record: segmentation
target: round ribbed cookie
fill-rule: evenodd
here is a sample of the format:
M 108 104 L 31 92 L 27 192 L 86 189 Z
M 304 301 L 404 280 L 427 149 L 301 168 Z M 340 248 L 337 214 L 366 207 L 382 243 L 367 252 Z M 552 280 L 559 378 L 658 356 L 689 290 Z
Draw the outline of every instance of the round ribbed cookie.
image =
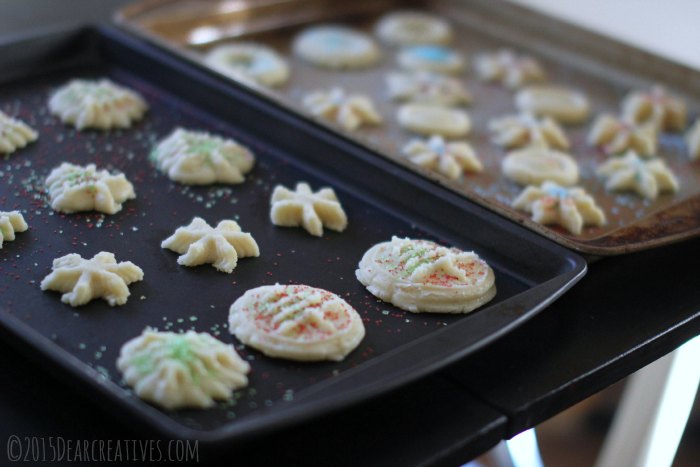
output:
M 405 104 L 400 107 L 397 114 L 399 125 L 409 130 L 426 136 L 439 135 L 449 138 L 453 138 L 463 136 L 467 134 L 472 126 L 468 115 L 466 111 L 436 105 L 422 104 Z
M 582 92 L 564 87 L 551 85 L 534 85 L 521 90 L 515 95 L 515 105 L 522 112 L 530 113 L 540 117 L 547 116 L 566 124 L 579 124 L 584 122 L 588 117 L 590 110 L 590 105 L 586 96 Z
M 365 335 L 365 330 L 360 317 L 353 307 L 337 295 L 325 290 L 303 285 L 277 285 L 263 286 L 248 290 L 231 305 L 229 316 L 229 331 L 245 344 L 255 348 L 269 356 L 301 361 L 311 361 L 328 360 L 339 361 L 356 348 Z
M 434 45 L 417 45 L 404 48 L 398 55 L 397 59 L 400 66 L 406 69 L 413 70 L 453 74 L 459 73 L 464 70 L 466 63 L 462 55 L 453 49 Z
M 205 63 L 219 72 L 235 79 L 240 79 L 272 87 L 282 85 L 289 78 L 289 68 L 285 60 L 271 48 L 257 43 L 242 42 L 222 45 L 214 48 L 204 58 Z
M 452 30 L 448 22 L 437 16 L 425 12 L 406 10 L 387 14 L 382 17 L 375 28 L 376 35 L 384 42 L 391 45 L 440 44 L 447 44 L 452 39 Z
M 333 25 L 325 25 L 312 27 L 304 30 L 295 38 L 293 45 L 293 52 L 303 59 L 319 67 L 335 69 L 351 69 L 364 68 L 374 65 L 380 58 L 379 48 L 373 39 L 366 34 L 346 27 Z
M 443 247 L 431 241 L 425 240 L 393 237 L 391 241 L 377 244 L 370 248 L 363 256 L 356 271 L 356 277 L 373 295 L 398 307 L 413 312 L 467 313 L 490 301 L 496 294 L 494 270 L 474 252 L 467 252 L 454 248 Z
M 578 165 L 573 157 L 563 152 L 552 149 L 545 146 L 535 145 L 524 149 L 510 152 L 502 161 L 502 171 L 507 178 L 521 185 L 540 185 L 546 181 L 551 181 L 564 186 L 570 186 L 577 183 L 579 176 Z

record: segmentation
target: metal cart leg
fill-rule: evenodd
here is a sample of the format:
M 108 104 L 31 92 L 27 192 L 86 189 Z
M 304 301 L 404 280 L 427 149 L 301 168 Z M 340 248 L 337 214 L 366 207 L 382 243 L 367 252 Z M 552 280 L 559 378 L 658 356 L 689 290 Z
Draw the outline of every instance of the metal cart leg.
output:
M 671 466 L 691 410 L 700 379 L 700 336 L 685 344 L 675 351 L 640 370 L 630 377 L 612 425 L 595 467 L 656 467 Z

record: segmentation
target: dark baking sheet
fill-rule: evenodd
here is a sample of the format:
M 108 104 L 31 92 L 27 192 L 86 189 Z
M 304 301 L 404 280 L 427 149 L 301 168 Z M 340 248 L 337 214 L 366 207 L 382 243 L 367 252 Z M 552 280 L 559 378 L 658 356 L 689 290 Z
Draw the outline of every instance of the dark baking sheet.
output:
M 669 165 L 680 181 L 680 190 L 674 194 L 664 194 L 652 202 L 631 193 L 608 192 L 594 171 L 608 157 L 585 142 L 590 123 L 598 113 L 617 113 L 619 102 L 632 89 L 648 89 L 655 81 L 664 84 L 688 102 L 690 122 L 696 117 L 700 104 L 697 97 L 700 73 L 553 19 L 504 2 L 435 0 L 413 1 L 386 0 L 342 2 L 323 0 L 265 0 L 227 9 L 226 1 L 142 0 L 122 9 L 116 19 L 132 32 L 160 43 L 193 61 L 201 61 L 202 54 L 213 45 L 230 40 L 252 40 L 271 46 L 290 61 L 290 81 L 278 88 L 250 87 L 300 115 L 309 115 L 301 104 L 304 94 L 338 85 L 353 93 L 361 93 L 371 96 L 384 120 L 382 125 L 349 132 L 323 121 L 318 122 L 374 150 L 388 158 L 568 247 L 592 255 L 620 254 L 662 245 L 700 235 L 700 164 L 689 160 L 682 133 L 665 133 L 660 136 L 659 154 Z M 397 103 L 388 100 L 385 82 L 385 74 L 399 69 L 395 57 L 397 49 L 381 44 L 382 61 L 369 69 L 345 71 L 324 70 L 304 62 L 291 52 L 291 44 L 296 34 L 310 24 L 328 22 L 345 24 L 372 34 L 377 20 L 385 12 L 405 8 L 424 8 L 449 20 L 456 31 L 453 46 L 470 60 L 478 53 L 506 47 L 532 55 L 542 62 L 551 83 L 569 86 L 584 91 L 592 104 L 591 118 L 586 124 L 564 128 L 572 144 L 571 153 L 579 164 L 582 186 L 591 194 L 606 213 L 608 224 L 601 227 L 586 227 L 580 235 L 575 235 L 558 226 L 544 226 L 532 221 L 526 213 L 513 209 L 510 204 L 524 188 L 502 176 L 500 165 L 506 151 L 491 143 L 487 124 L 492 118 L 516 113 L 511 92 L 500 85 L 481 82 L 472 69 L 459 76 L 474 97 L 474 102 L 467 107 L 473 127 L 466 139 L 472 144 L 484 164 L 484 171 L 453 180 L 411 164 L 401 153 L 402 147 L 416 135 L 400 127 L 396 120 Z M 214 37 L 213 30 L 222 33 L 221 40 L 195 43 L 194 38 Z
M 0 331 L 54 369 L 120 413 L 135 416 L 168 435 L 216 442 L 252 435 L 366 399 L 435 370 L 483 346 L 530 317 L 576 282 L 586 271 L 582 258 L 299 118 L 280 112 L 275 106 L 211 74 L 115 30 L 108 28 L 59 33 L 0 45 L 0 109 L 23 119 L 39 131 L 40 140 L 0 162 L 0 209 L 22 209 L 31 229 L 0 249 Z M 274 283 L 305 283 L 341 294 L 362 316 L 368 333 L 359 347 L 342 362 L 304 364 L 271 359 L 239 345 L 226 328 L 229 305 L 248 288 Z M 499 295 L 486 307 L 466 316 L 411 314 L 374 299 L 353 276 L 358 261 L 367 248 L 394 235 L 424 237 L 479 252 L 495 269 Z M 114 363 L 121 345 L 147 326 L 168 330 L 208 331 L 235 346 L 251 364 L 250 387 L 237 391 L 233 400 L 209 410 L 161 411 L 138 399 L 122 382 Z M 241 186 L 188 187 L 174 184 L 150 165 L 146 158 L 154 142 L 177 126 L 204 129 L 236 138 L 257 152 L 257 165 Z M 127 131 L 78 132 L 47 113 L 46 101 L 50 91 L 71 78 L 107 76 L 142 93 L 151 106 L 146 118 Z M 76 310 L 60 302 L 59 294 L 40 292 L 39 285 L 54 258 L 74 251 L 88 257 L 102 250 L 113 251 L 120 261 L 131 260 L 144 269 L 145 281 L 133 284 L 127 305 L 113 308 L 98 300 Z M 41 184 L 51 168 L 65 160 L 122 170 L 134 184 L 138 196 L 113 217 L 92 213 L 61 215 L 48 208 Z M 242 260 L 231 275 L 216 272 L 212 267 L 185 268 L 177 266 L 175 253 L 159 248 L 160 241 L 197 214 L 211 223 L 233 217 L 258 240 L 262 257 Z M 300 229 L 277 228 L 269 222 L 269 195 L 275 183 L 292 184 L 299 180 L 334 187 L 351 220 L 347 231 L 313 238 Z

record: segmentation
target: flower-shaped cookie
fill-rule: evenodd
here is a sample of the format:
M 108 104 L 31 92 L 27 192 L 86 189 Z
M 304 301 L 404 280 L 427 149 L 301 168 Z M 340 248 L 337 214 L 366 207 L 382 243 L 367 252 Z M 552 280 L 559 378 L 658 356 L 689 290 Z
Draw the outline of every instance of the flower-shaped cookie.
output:
M 523 113 L 518 115 L 510 115 L 494 119 L 489 122 L 488 127 L 491 133 L 491 138 L 494 143 L 505 148 L 515 148 L 529 145 L 537 141 L 543 141 L 549 147 L 560 149 L 568 149 L 570 145 L 569 141 L 563 129 L 552 118 L 546 117 L 539 119 L 528 113 Z
M 685 139 L 688 149 L 689 156 L 691 160 L 696 160 L 700 159 L 700 118 L 698 118 L 688 131 L 685 137 Z
M 486 262 L 473 252 L 467 252 L 454 248 L 447 248 L 427 240 L 393 237 L 390 242 L 383 242 L 373 246 L 364 254 L 356 271 L 356 277 L 373 295 L 398 307 L 413 312 L 466 313 L 490 301 L 496 294 L 495 277 L 493 271 Z
M 446 143 L 442 136 L 433 136 L 427 140 L 421 140 L 417 139 L 410 142 L 403 148 L 402 152 L 411 162 L 429 170 L 437 172 L 451 179 L 457 179 L 464 172 L 479 172 L 483 170 L 483 165 L 470 145 L 465 142 L 456 142 Z
M 0 154 L 10 154 L 16 150 L 24 147 L 31 142 L 36 141 L 38 137 L 38 133 L 22 121 L 12 118 L 0 111 Z
M 259 256 L 259 248 L 253 237 L 248 233 L 242 232 L 240 227 L 234 220 L 223 220 L 214 228 L 201 218 L 195 217 L 189 225 L 178 228 L 175 233 L 162 242 L 161 247 L 169 249 L 181 255 L 178 259 L 178 264 L 186 266 L 197 266 L 203 264 L 212 264 L 219 271 L 231 273 L 236 266 L 239 258 Z
M 127 384 L 133 388 L 136 395 L 143 399 L 169 410 L 188 407 L 195 408 L 206 408 L 214 405 L 214 400 L 225 400 L 231 398 L 233 389 L 244 387 L 248 384 L 247 374 L 251 366 L 238 355 L 232 345 L 225 344 L 207 333 L 197 333 L 191 329 L 185 333 L 161 332 L 146 328 L 142 334 L 125 343 L 120 350 L 117 366 L 122 373 Z
M 649 123 L 653 124 L 660 130 L 677 131 L 681 131 L 686 127 L 687 121 L 687 110 L 685 102 L 676 96 L 669 93 L 663 86 L 655 85 L 648 91 L 634 91 L 628 94 L 624 99 L 622 103 L 622 113 L 624 120 L 636 123 Z
M 276 186 L 271 197 L 271 220 L 274 225 L 289 227 L 301 226 L 313 236 L 323 236 L 323 227 L 342 232 L 347 226 L 347 217 L 332 188 L 323 188 L 314 193 L 306 182 L 301 182 L 296 184 L 296 190 L 292 191 L 281 185 Z
M 516 55 L 513 51 L 506 49 L 502 49 L 493 53 L 483 54 L 478 55 L 474 61 L 475 70 L 477 74 L 482 80 L 492 82 L 499 82 L 511 89 L 516 89 L 530 83 L 544 81 L 546 76 L 539 63 L 534 59 L 530 57 L 522 55 Z
M 312 361 L 325 360 L 340 361 L 358 345 L 365 335 L 365 330 L 361 318 L 355 309 L 339 296 L 328 291 L 304 285 L 277 285 L 263 286 L 249 290 L 234 302 L 230 309 L 229 318 L 229 331 L 245 344 L 254 347 L 269 356 L 301 361 Z
M 52 272 L 41 281 L 41 290 L 57 291 L 63 293 L 61 301 L 74 307 L 86 304 L 95 298 L 102 298 L 107 301 L 110 306 L 125 304 L 130 294 L 128 284 L 143 280 L 143 271 L 137 266 L 130 262 L 123 262 L 117 263 L 113 253 L 101 251 L 90 259 L 84 259 L 78 254 L 69 254 L 53 260 Z
M 349 95 L 341 88 L 335 87 L 327 91 L 316 91 L 306 96 L 303 100 L 303 104 L 309 111 L 312 115 L 338 123 L 344 130 L 352 131 L 363 125 L 376 125 L 382 122 L 382 118 L 375 108 L 371 99 L 364 95 Z
M 167 137 L 160 142 L 151 153 L 150 157 L 159 170 L 167 174 L 171 180 L 185 184 L 196 185 L 203 185 L 216 183 L 237 184 L 244 182 L 244 174 L 252 170 L 255 160 L 253 153 L 247 148 L 230 139 L 226 139 L 206 132 L 186 130 L 178 127 Z
M 461 81 L 455 78 L 431 72 L 416 72 L 412 73 L 394 72 L 385 76 L 389 95 L 393 100 L 406 101 L 448 106 L 469 104 L 473 98 Z
M 125 178 L 124 174 L 111 174 L 106 170 L 97 170 L 95 165 L 80 166 L 64 162 L 59 166 L 53 169 L 45 181 L 45 186 L 50 198 L 51 207 L 56 211 L 68 213 L 96 210 L 108 214 L 114 214 L 122 209 L 122 202 L 136 197 L 132 184 Z
M 134 121 L 140 120 L 147 109 L 147 104 L 141 96 L 132 90 L 118 85 L 107 79 L 103 79 L 95 81 L 75 79 L 71 81 L 56 91 L 50 98 L 48 105 L 52 114 L 59 116 L 64 123 L 72 124 L 79 130 L 90 128 L 107 130 L 113 128 L 129 128 Z
M 608 154 L 618 154 L 629 150 L 633 150 L 643 156 L 651 156 L 656 152 L 657 146 L 657 141 L 656 128 L 651 124 L 640 125 L 633 123 L 629 123 L 610 115 L 604 114 L 598 117 L 594 122 L 588 136 L 588 140 L 589 144 L 601 147 L 604 152 Z
M 513 207 L 531 213 L 533 221 L 546 225 L 553 224 L 560 225 L 573 234 L 579 235 L 585 225 L 600 226 L 606 224 L 606 218 L 604 213 L 589 194 L 579 187 L 565 188 L 548 181 L 543 183 L 541 187 L 529 186 L 513 201 Z
M 22 214 L 18 211 L 0 212 L 0 249 L 2 249 L 3 243 L 5 241 L 11 241 L 15 240 L 15 233 L 28 231 L 28 226 Z
M 663 160 L 656 158 L 648 160 L 643 160 L 633 151 L 628 151 L 624 156 L 611 159 L 602 164 L 597 170 L 598 175 L 606 179 L 606 189 L 613 191 L 632 191 L 648 199 L 654 200 L 662 192 L 676 192 L 679 188 L 679 182 Z

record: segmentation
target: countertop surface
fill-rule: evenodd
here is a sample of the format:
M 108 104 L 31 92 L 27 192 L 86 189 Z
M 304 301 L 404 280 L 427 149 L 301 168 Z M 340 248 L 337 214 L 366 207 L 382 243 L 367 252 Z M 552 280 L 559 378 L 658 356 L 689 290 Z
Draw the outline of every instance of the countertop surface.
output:
M 555 304 L 497 342 L 442 371 L 372 401 L 239 445 L 215 449 L 199 446 L 200 461 L 212 461 L 223 456 L 236 464 L 401 465 L 459 465 L 503 440 L 537 424 L 615 382 L 669 352 L 700 333 L 700 271 L 693 260 L 700 257 L 700 238 L 655 250 L 601 260 L 590 265 L 587 276 Z M 38 364 L 3 341 L 0 345 L 0 363 L 5 375 L 0 389 L 0 466 L 8 463 L 5 441 L 12 437 L 60 437 L 65 440 L 124 440 L 153 438 L 157 436 L 109 412 L 65 381 L 44 372 Z M 113 0 L 98 2 L 64 0 L 65 10 L 55 13 L 46 9 L 57 2 L 8 0 L 0 4 L 0 38 L 40 26 L 103 20 L 123 1 Z

